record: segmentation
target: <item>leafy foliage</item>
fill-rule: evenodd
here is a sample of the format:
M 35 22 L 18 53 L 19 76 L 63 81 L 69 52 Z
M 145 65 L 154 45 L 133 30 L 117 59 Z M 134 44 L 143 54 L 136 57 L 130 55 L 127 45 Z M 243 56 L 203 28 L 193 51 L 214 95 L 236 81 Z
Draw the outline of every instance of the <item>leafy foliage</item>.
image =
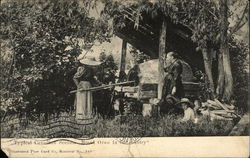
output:
M 125 10 L 130 10 L 132 17 L 131 17 L 135 24 L 135 28 L 143 19 L 142 15 L 144 12 L 151 13 L 152 17 L 162 14 L 171 19 L 173 23 L 180 23 L 185 26 L 186 26 L 193 31 L 192 40 L 198 44 L 197 50 L 201 50 L 209 45 L 218 45 L 219 40 L 220 36 L 219 29 L 219 11 L 217 5 L 213 1 L 185 0 L 177 0 L 173 1 L 169 0 L 161 1 L 153 1 L 153 2 L 146 0 L 132 1 L 124 2 L 120 1 L 120 2 L 109 0 L 105 0 L 105 8 L 103 12 L 104 17 L 113 18 L 117 28 L 125 26 L 124 22 L 127 17 L 126 15 L 127 11 Z
M 247 110 L 248 94 L 248 78 L 249 72 L 247 72 L 249 63 L 248 64 L 246 60 L 248 53 L 249 55 L 249 48 L 245 43 L 239 42 L 241 43 L 234 41 L 236 40 L 232 40 L 231 42 L 230 40 L 231 46 L 230 48 L 231 56 L 232 72 L 235 72 L 235 75 L 233 76 L 234 82 L 234 101 L 235 99 L 236 103 L 232 103 L 238 105 L 238 107 L 243 109 L 245 111 Z
M 150 60 L 150 56 L 149 56 L 138 50 L 134 47 L 132 47 L 130 51 L 130 53 L 134 59 L 136 64 L 139 64 L 144 62 L 148 60 Z
M 113 55 L 112 54 L 108 55 L 107 56 L 105 52 L 101 52 L 99 56 L 99 59 L 102 63 L 98 70 L 99 71 L 96 71 L 97 76 L 99 80 L 100 81 L 105 84 L 109 84 L 109 82 L 110 82 L 114 83 L 115 81 L 115 74 L 118 69 L 117 65 L 114 61 Z
M 45 111 L 49 108 L 54 109 L 61 107 L 69 108 L 67 106 L 72 105 L 73 96 L 69 95 L 69 91 L 75 88 L 71 79 L 76 70 L 77 65 L 76 58 L 80 53 L 82 49 L 87 49 L 91 47 L 92 43 L 96 40 L 100 42 L 108 40 L 110 36 L 106 25 L 101 20 L 97 20 L 88 17 L 89 9 L 89 1 L 84 2 L 72 1 L 61 1 L 57 0 L 53 1 L 48 0 L 44 1 L 37 0 L 37 1 L 27 0 L 29 1 L 11 1 L 1 4 L 1 9 L 0 13 L 2 26 L 0 31 L 2 39 L 10 44 L 7 46 L 12 49 L 11 53 L 12 59 L 8 62 L 11 66 L 8 73 L 3 79 L 1 84 L 6 86 L 1 90 L 6 96 L 1 97 L 4 107 L 11 107 L 15 109 L 19 106 L 27 107 L 26 110 L 30 110 Z M 9 108 L 3 108 L 5 111 Z

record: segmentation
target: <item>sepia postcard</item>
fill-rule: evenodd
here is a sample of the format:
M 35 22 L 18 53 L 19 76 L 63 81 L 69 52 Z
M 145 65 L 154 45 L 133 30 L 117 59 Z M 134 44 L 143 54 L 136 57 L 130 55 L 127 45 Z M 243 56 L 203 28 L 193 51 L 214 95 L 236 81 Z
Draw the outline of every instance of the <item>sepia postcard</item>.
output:
M 112 157 L 249 157 L 249 61 L 249 2 L 244 0 L 87 0 L 2 0 L 0 8 L 1 26 L 0 30 L 1 104 L 0 114 L 1 124 L 1 149 L 6 156 L 12 158 L 45 158 Z

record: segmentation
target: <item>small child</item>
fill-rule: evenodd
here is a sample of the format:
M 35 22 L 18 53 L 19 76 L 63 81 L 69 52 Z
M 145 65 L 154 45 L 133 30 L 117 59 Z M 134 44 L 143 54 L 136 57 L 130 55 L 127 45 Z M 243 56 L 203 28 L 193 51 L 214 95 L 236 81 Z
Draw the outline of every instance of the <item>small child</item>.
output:
M 180 103 L 182 108 L 184 111 L 184 116 L 181 121 L 188 121 L 190 120 L 195 123 L 196 121 L 194 110 L 193 111 L 192 106 L 193 104 L 189 101 L 190 100 L 186 98 L 182 98 L 180 102 L 178 103 Z

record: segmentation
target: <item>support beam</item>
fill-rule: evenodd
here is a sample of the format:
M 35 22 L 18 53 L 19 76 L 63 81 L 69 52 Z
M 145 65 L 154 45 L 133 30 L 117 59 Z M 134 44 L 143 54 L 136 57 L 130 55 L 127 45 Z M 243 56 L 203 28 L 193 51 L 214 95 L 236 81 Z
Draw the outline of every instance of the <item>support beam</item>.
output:
M 121 60 L 119 61 L 121 61 L 120 64 L 120 72 L 123 71 L 125 72 L 126 60 L 126 55 L 127 43 L 124 39 L 122 42 Z
M 164 17 L 160 31 L 159 42 L 159 62 L 158 67 L 159 77 L 158 75 L 159 80 L 158 85 L 158 99 L 161 99 L 162 97 L 162 90 L 164 82 L 164 56 L 166 49 L 166 35 L 167 23 L 165 18 Z
M 133 46 L 138 49 L 142 51 L 146 54 L 150 56 L 152 59 L 156 59 L 158 54 L 156 53 L 156 49 L 158 52 L 158 46 L 154 47 L 151 47 L 155 45 L 155 44 L 158 45 L 158 42 L 157 44 L 152 41 L 150 41 L 151 43 L 145 39 L 143 42 L 139 40 L 136 40 L 136 38 L 134 38 L 125 32 L 116 32 L 116 35 L 120 38 L 127 41 L 127 43 L 131 44 Z

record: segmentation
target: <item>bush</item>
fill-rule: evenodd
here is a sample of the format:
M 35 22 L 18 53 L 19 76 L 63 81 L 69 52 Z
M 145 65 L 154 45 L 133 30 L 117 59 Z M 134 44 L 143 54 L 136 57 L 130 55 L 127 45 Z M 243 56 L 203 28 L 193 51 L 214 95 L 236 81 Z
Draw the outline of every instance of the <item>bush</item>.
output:
M 8 55 L 12 57 L 7 61 L 1 54 L 1 58 L 4 62 L 0 64 L 0 68 L 6 70 L 1 72 L 1 87 L 3 87 L 1 90 L 1 101 L 3 104 L 2 112 L 21 113 L 25 112 L 29 113 L 34 112 L 50 112 L 69 109 L 69 107 L 73 105 L 74 97 L 68 92 L 76 88 L 72 79 L 77 67 L 76 58 L 81 52 L 82 49 L 90 48 L 94 41 L 102 42 L 109 39 L 108 28 L 102 21 L 87 17 L 88 2 L 85 6 L 76 1 L 37 1 L 29 0 L 27 1 L 9 1 L 1 4 L 0 15 L 2 17 L 0 33 L 1 35 L 1 40 L 7 43 L 4 47 L 1 43 L 1 48 L 6 47 L 10 50 Z
M 249 59 L 248 61 L 247 56 L 249 53 L 249 47 L 245 44 L 241 42 L 232 41 L 231 44 L 230 50 L 232 70 L 233 75 L 234 89 L 234 98 L 236 102 L 234 103 L 237 107 L 245 112 L 247 111 L 248 101 L 248 78 L 249 74 L 248 70 L 249 68 L 248 63 L 249 65 Z

